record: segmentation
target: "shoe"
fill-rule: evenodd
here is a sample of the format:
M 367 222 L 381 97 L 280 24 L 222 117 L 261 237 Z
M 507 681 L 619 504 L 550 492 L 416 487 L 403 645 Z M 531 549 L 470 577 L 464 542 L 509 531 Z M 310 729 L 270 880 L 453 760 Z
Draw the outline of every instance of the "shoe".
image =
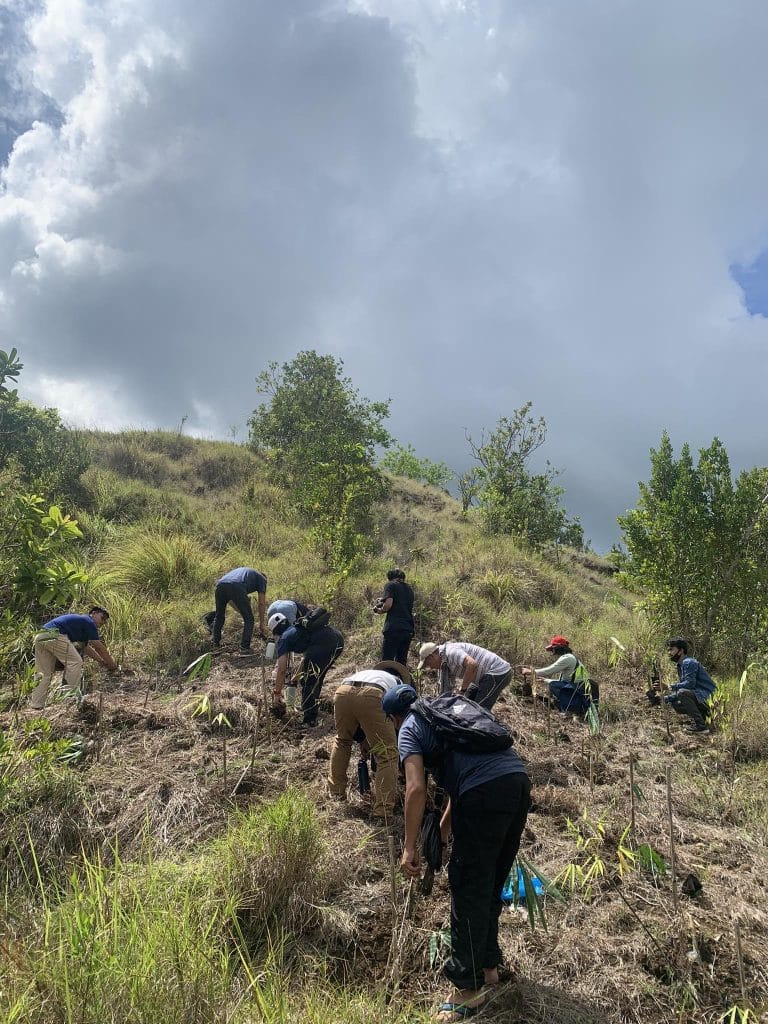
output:
M 709 727 L 705 724 L 694 724 L 685 730 L 689 734 L 709 733 L 710 731 Z

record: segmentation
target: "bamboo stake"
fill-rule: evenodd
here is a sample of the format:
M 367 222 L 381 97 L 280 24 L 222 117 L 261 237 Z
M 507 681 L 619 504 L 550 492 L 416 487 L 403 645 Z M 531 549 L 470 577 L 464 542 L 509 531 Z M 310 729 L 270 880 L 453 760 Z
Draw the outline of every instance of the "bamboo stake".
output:
M 263 703 L 266 723 L 268 739 L 270 744 L 272 743 L 272 729 L 270 709 L 268 698 L 268 692 L 266 676 L 266 668 L 262 659 L 261 671 Z
M 594 760 L 591 752 L 589 755 L 589 777 L 590 791 L 593 796 L 594 794 Z
M 100 761 L 102 741 L 102 722 L 103 700 L 103 689 L 100 688 L 99 693 L 97 725 L 97 736 L 95 756 L 96 763 Z
M 739 973 L 740 987 L 742 1000 L 745 1004 L 747 998 L 746 991 L 744 965 L 739 921 L 737 919 L 734 923 L 736 942 L 736 949 Z
M 629 777 L 630 799 L 631 817 L 630 834 L 633 842 L 636 841 L 636 802 L 635 793 L 634 770 L 634 752 L 630 750 L 629 759 Z
M 546 716 L 547 736 L 548 740 L 551 740 L 551 695 L 546 702 Z
M 671 776 L 672 770 L 671 766 L 666 766 L 666 784 L 669 827 L 671 858 L 672 892 L 673 907 L 675 914 L 678 910 L 677 881 L 677 873 L 676 850 L 674 835 L 673 810 L 672 797 L 672 785 Z
M 388 836 L 388 845 L 390 865 L 390 873 L 391 895 L 393 910 L 396 914 L 397 904 L 397 895 L 396 874 L 397 868 L 396 861 L 394 836 Z

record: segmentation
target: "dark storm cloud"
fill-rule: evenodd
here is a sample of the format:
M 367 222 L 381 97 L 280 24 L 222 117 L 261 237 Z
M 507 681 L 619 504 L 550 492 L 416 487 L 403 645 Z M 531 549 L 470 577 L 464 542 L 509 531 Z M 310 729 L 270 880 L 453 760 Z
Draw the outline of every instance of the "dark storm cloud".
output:
M 17 49 L 5 78 L 27 83 L 14 93 L 62 115 L 21 131 L 7 165 L 0 203 L 0 345 L 22 348 L 28 392 L 84 422 L 177 424 L 185 414 L 194 429 L 223 434 L 258 402 L 252 380 L 265 364 L 311 346 L 340 356 L 363 393 L 392 399 L 392 432 L 424 454 L 462 469 L 469 463 L 464 428 L 476 435 L 529 399 L 550 424 L 546 455 L 563 470 L 569 508 L 583 516 L 587 535 L 603 548 L 615 538 L 615 515 L 631 504 L 663 428 L 697 446 L 720 434 L 738 466 L 760 457 L 765 441 L 743 417 L 745 382 L 765 373 L 767 332 L 762 317 L 750 317 L 728 268 L 752 263 L 768 237 L 768 146 L 762 130 L 768 10 L 754 0 L 736 18 L 714 3 L 621 5 L 610 3 L 373 0 L 346 4 L 288 0 L 279 4 L 144 2 L 48 0 L 37 17 L 21 4 L 14 8 Z

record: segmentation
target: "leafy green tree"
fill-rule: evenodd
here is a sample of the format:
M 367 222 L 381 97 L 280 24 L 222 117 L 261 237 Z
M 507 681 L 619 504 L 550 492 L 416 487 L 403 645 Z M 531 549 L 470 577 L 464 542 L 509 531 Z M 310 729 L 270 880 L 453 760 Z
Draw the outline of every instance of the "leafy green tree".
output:
M 305 350 L 283 366 L 273 361 L 257 379 L 257 391 L 269 398 L 255 410 L 249 422 L 251 446 L 269 457 L 274 477 L 287 488 L 308 523 L 329 567 L 340 573 L 347 572 L 371 542 L 373 506 L 387 494 L 387 482 L 375 464 L 376 449 L 391 444 L 391 438 L 383 423 L 389 413 L 389 402 L 373 402 L 361 397 L 350 378 L 343 376 L 343 362 L 331 356 Z
M 380 463 L 382 469 L 395 475 L 423 482 L 445 490 L 455 475 L 448 465 L 444 461 L 436 462 L 427 458 L 419 458 L 412 444 L 405 445 L 397 444 L 386 453 Z
M 726 449 L 716 437 L 695 463 L 688 444 L 682 446 L 679 458 L 675 458 L 670 438 L 665 431 L 658 449 L 651 449 L 651 474 L 648 483 L 641 483 L 638 506 L 617 519 L 623 532 L 623 545 L 614 555 L 626 581 L 645 590 L 647 605 L 659 627 L 669 634 L 683 635 L 695 644 L 698 655 L 734 669 L 765 639 L 768 616 L 768 520 L 765 510 L 768 496 L 768 471 L 761 468 L 742 473 L 734 481 Z
M 528 402 L 508 417 L 502 417 L 492 431 L 476 443 L 468 436 L 471 451 L 478 464 L 480 510 L 486 528 L 490 533 L 513 534 L 535 546 L 565 542 L 580 548 L 583 544 L 583 533 L 578 517 L 569 518 L 561 503 L 562 489 L 554 482 L 560 473 L 547 462 L 543 472 L 534 473 L 529 470 L 529 460 L 545 442 L 547 429 L 543 416 L 536 420 L 530 414 L 532 402 Z
M 23 365 L 18 359 L 14 348 L 9 354 L 0 350 L 0 467 L 15 466 L 22 484 L 52 498 L 79 496 L 79 478 L 89 462 L 87 449 L 78 435 L 63 425 L 55 409 L 40 409 L 20 399 L 15 388 L 9 388 L 6 382 L 16 382 Z

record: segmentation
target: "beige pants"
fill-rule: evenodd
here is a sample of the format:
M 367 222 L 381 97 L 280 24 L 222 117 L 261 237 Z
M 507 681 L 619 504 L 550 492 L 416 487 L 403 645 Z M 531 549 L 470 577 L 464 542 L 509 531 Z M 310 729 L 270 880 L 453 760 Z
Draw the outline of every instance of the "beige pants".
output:
M 347 793 L 347 775 L 354 735 L 358 727 L 363 730 L 370 747 L 376 758 L 377 768 L 373 785 L 374 796 L 373 809 L 374 816 L 390 815 L 394 807 L 397 782 L 397 740 L 393 723 L 384 713 L 381 706 L 383 692 L 380 687 L 373 685 L 354 687 L 348 684 L 340 684 L 334 698 L 334 715 L 337 734 L 333 742 L 328 782 L 333 795 L 343 797 Z
M 32 692 L 30 699 L 30 707 L 35 710 L 40 710 L 45 706 L 51 681 L 57 662 L 64 664 L 64 683 L 73 688 L 80 688 L 83 672 L 83 660 L 78 650 L 67 636 L 60 634 L 50 639 L 36 637 L 34 645 L 35 669 L 40 681 Z

